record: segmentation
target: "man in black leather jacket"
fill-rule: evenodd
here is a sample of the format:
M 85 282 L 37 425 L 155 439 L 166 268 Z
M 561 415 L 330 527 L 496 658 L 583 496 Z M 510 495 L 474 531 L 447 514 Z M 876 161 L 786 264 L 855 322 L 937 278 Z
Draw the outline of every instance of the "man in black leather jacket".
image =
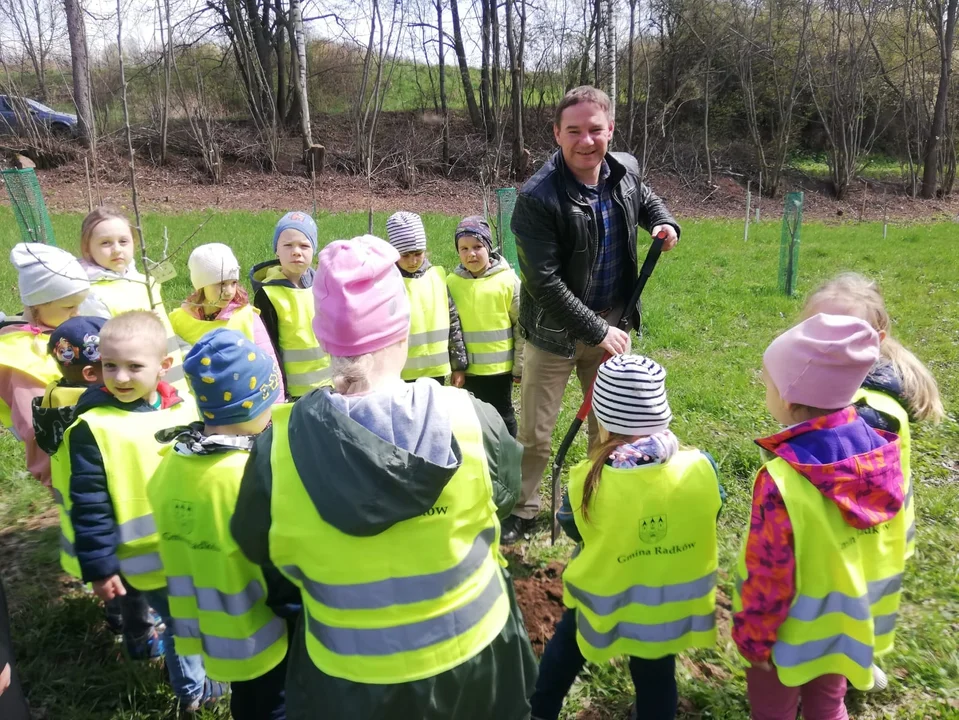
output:
M 519 324 L 527 341 L 522 384 L 522 409 L 518 439 L 524 447 L 522 492 L 513 514 L 503 524 L 502 542 L 512 543 L 531 530 L 540 507 L 539 486 L 550 455 L 552 436 L 570 374 L 574 367 L 584 391 L 592 380 L 605 352 L 617 354 L 629 351 L 629 335 L 616 327 L 626 305 L 637 278 L 637 225 L 653 235 L 665 230 L 664 250 L 671 250 L 678 241 L 680 228 L 662 202 L 641 180 L 637 160 L 629 154 L 606 152 L 613 132 L 609 96 L 593 87 L 585 86 L 569 91 L 557 108 L 553 132 L 560 149 L 524 186 L 517 200 L 511 226 L 516 237 L 522 283 Z M 591 412 L 589 418 L 590 448 L 596 440 L 597 427 Z

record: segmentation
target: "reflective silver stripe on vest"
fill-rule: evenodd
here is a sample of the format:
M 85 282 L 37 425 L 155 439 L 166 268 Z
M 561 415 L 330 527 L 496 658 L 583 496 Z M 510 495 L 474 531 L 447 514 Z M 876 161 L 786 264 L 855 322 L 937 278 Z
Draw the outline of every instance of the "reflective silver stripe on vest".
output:
M 468 360 L 471 365 L 488 365 L 512 361 L 513 355 L 513 349 L 496 352 L 478 353 L 468 352 Z
M 498 330 L 463 332 L 464 341 L 467 343 L 484 343 L 501 341 L 511 339 L 513 336 L 512 328 L 505 328 L 507 329 Z
M 120 569 L 123 574 L 129 576 L 134 576 L 163 570 L 162 561 L 158 552 L 154 552 L 123 559 L 119 560 Z
M 741 596 L 744 583 L 744 578 L 740 574 L 738 568 L 734 572 L 734 581 L 737 593 Z
M 184 638 L 196 639 L 201 641 L 204 653 L 212 658 L 222 660 L 246 660 L 254 657 L 282 639 L 287 633 L 286 622 L 275 616 L 272 620 L 248 638 L 230 638 L 202 633 L 198 621 L 194 619 L 173 618 L 175 635 Z
M 410 347 L 420 346 L 438 342 L 447 342 L 449 339 L 449 328 L 434 330 L 410 334 L 408 343 Z
M 409 624 L 380 628 L 350 628 L 329 626 L 320 622 L 307 613 L 309 630 L 316 640 L 329 650 L 340 655 L 383 656 L 418 650 L 461 636 L 481 621 L 503 595 L 498 566 L 481 594 L 463 607 L 440 616 Z
M 873 650 L 872 646 L 858 641 L 847 635 L 842 634 L 827 638 L 805 642 L 801 644 L 795 645 L 781 641 L 777 641 L 774 646 L 774 656 L 775 664 L 779 667 L 793 667 L 832 655 L 840 655 L 845 656 L 864 669 L 870 668 L 873 661 Z
M 174 366 L 164 375 L 163 380 L 168 383 L 175 383 L 185 379 L 185 375 L 182 363 Z
M 906 535 L 906 539 L 907 543 L 914 541 L 916 534 L 916 526 L 914 520 L 908 529 Z
M 55 488 L 51 488 L 55 504 L 61 506 L 65 505 L 64 499 L 60 491 Z
M 310 386 L 324 382 L 332 377 L 332 371 L 329 367 L 324 369 L 308 372 L 291 374 L 287 372 L 287 384 L 294 387 L 299 386 Z
M 195 587 L 192 576 L 167 576 L 167 589 L 171 597 L 195 597 L 199 610 L 224 613 L 233 616 L 241 616 L 252 610 L 264 594 L 261 584 L 252 579 L 245 589 L 235 593 L 225 593 L 215 588 Z
M 166 352 L 170 354 L 174 353 L 180 349 L 180 343 L 178 337 L 174 334 L 166 337 Z
M 319 346 L 314 348 L 296 349 L 281 349 L 282 359 L 285 362 L 299 362 L 315 360 L 321 360 L 327 355 Z
M 607 648 L 618 640 L 623 639 L 646 643 L 663 643 L 676 640 L 691 632 L 709 632 L 715 627 L 715 614 L 690 616 L 673 621 L 655 624 L 642 624 L 626 622 L 618 622 L 607 632 L 599 632 L 592 627 L 583 612 L 577 612 L 577 629 L 590 646 L 600 649 Z
M 117 527 L 117 533 L 120 543 L 128 543 L 151 536 L 157 532 L 154 519 L 151 513 L 134 519 L 121 524 Z
M 885 635 L 894 631 L 897 621 L 898 613 L 896 612 L 878 616 L 873 619 L 874 625 L 874 634 L 877 636 Z
M 903 506 L 905 508 L 909 508 L 912 503 L 913 497 L 914 485 L 914 481 L 910 481 L 909 488 L 905 496 Z
M 69 556 L 75 558 L 77 557 L 75 548 L 74 546 L 61 531 L 59 538 L 59 544 L 60 550 Z
M 693 581 L 657 587 L 653 586 L 635 585 L 615 595 L 605 596 L 588 592 L 567 581 L 566 588 L 572 597 L 595 614 L 602 616 L 610 615 L 621 609 L 631 605 L 660 606 L 665 604 L 698 599 L 708 595 L 716 586 L 717 572 L 712 573 Z
M 476 572 L 490 556 L 491 545 L 495 537 L 495 528 L 487 528 L 478 535 L 466 556 L 454 567 L 437 573 L 386 579 L 372 582 L 352 584 L 329 584 L 317 582 L 307 578 L 299 567 L 294 565 L 283 566 L 284 572 L 298 580 L 314 600 L 328 607 L 341 610 L 371 610 L 437 599 L 457 587 Z
M 891 595 L 900 591 L 902 586 L 903 576 L 903 572 L 889 577 L 869 582 L 867 585 L 867 593 L 870 604 L 874 604 L 886 596 Z
M 429 368 L 446 365 L 449 361 L 449 353 L 445 352 L 425 356 L 415 357 L 408 357 L 404 367 L 405 370 L 413 370 Z

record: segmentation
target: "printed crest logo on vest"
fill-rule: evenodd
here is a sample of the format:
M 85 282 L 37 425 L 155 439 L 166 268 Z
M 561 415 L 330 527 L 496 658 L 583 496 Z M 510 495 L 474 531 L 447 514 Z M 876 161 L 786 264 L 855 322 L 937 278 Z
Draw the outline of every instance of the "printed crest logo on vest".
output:
M 173 503 L 173 514 L 175 518 L 179 532 L 185 535 L 189 535 L 193 532 L 195 525 L 195 515 L 193 503 L 176 499 Z
M 662 514 L 647 517 L 640 519 L 639 536 L 644 543 L 651 544 L 655 544 L 661 541 L 667 535 L 667 514 Z

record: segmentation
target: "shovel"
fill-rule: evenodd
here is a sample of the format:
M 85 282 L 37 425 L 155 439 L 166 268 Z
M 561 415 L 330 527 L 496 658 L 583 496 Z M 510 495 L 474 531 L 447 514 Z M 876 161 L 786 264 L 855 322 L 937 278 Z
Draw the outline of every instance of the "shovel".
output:
M 557 451 L 552 467 L 552 499 L 551 544 L 554 545 L 559 534 L 559 524 L 556 516 L 561 506 L 561 473 L 567 452 L 591 409 L 594 379 L 586 390 L 583 401 L 563 439 Z M 661 253 L 666 235 L 665 231 L 661 231 L 653 240 L 640 271 L 634 290 L 618 324 L 619 328 L 625 330 L 633 311 L 639 303 L 644 288 L 656 265 Z M 607 352 L 602 359 L 604 363 L 611 355 Z

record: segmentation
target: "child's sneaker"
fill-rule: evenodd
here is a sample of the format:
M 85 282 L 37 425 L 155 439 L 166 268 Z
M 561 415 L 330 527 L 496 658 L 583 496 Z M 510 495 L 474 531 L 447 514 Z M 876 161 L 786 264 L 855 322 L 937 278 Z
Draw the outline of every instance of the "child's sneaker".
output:
M 163 639 L 155 629 L 140 639 L 134 639 L 126 638 L 124 643 L 129 657 L 134 660 L 153 660 L 163 657 L 165 649 Z
M 229 683 L 223 683 L 206 678 L 204 682 L 204 688 L 202 693 L 198 696 L 189 701 L 181 701 L 180 711 L 189 714 L 194 714 L 204 710 L 213 708 L 224 698 L 230 694 L 230 687 Z
M 880 669 L 877 665 L 873 664 L 871 669 L 874 681 L 874 686 L 867 692 L 883 692 L 888 686 L 888 680 L 887 676 L 882 669 Z

